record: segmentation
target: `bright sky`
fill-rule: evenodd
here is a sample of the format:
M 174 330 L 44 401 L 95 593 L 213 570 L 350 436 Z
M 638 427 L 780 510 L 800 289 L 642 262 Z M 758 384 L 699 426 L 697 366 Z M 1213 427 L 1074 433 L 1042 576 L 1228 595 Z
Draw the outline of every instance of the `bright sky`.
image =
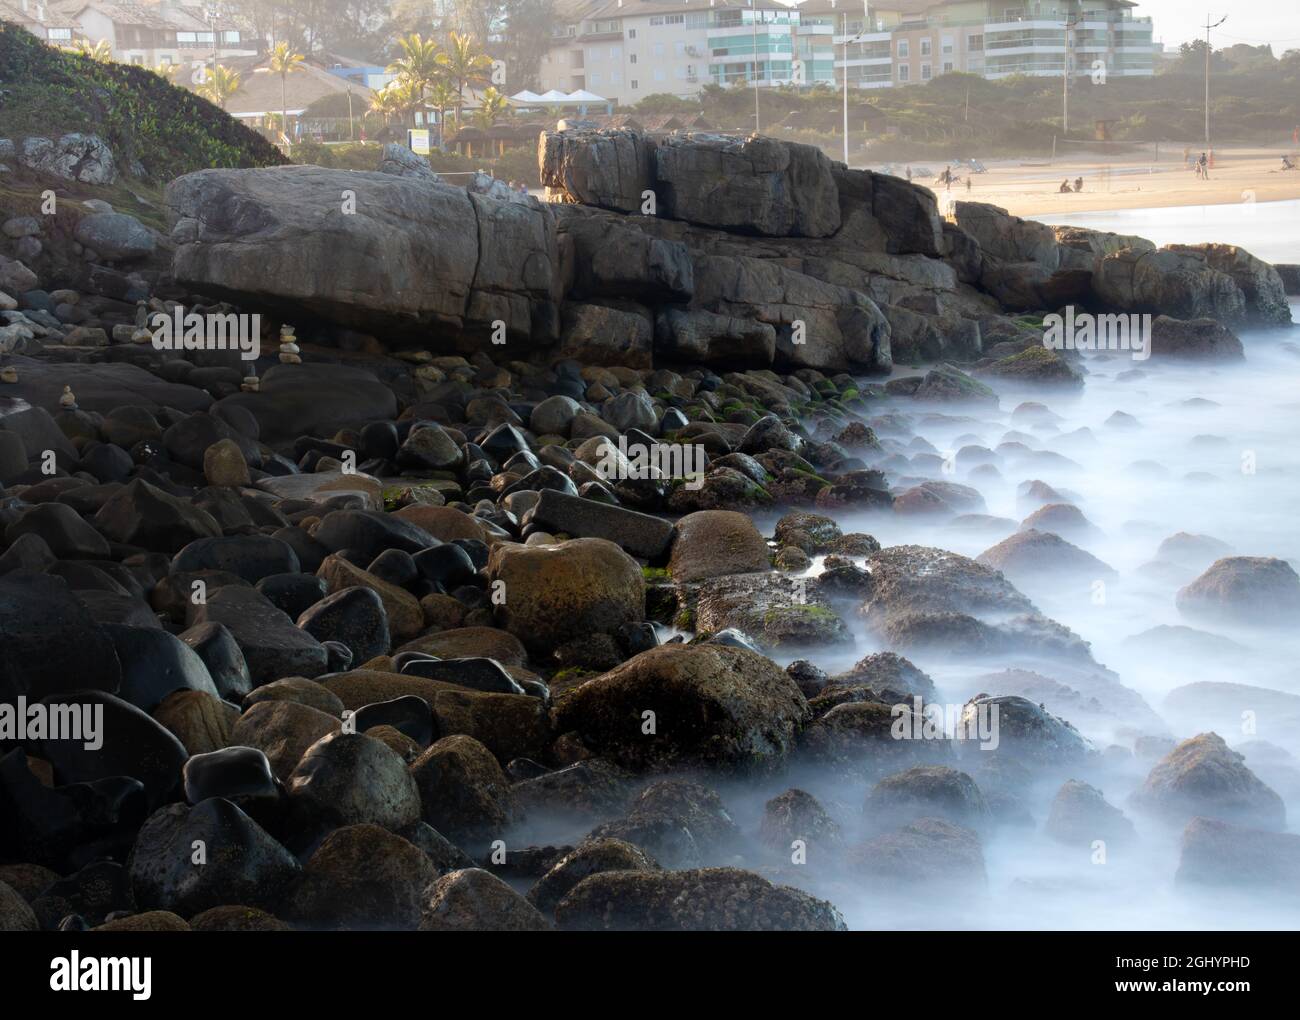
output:
M 1300 4 L 1295 0 L 1159 0 L 1140 0 L 1135 14 L 1154 18 L 1155 38 L 1171 48 L 1197 37 L 1203 37 L 1207 13 L 1211 23 L 1228 14 L 1228 21 L 1211 33 L 1211 41 L 1216 48 L 1241 43 L 1256 45 L 1271 43 L 1275 54 L 1279 55 L 1289 49 L 1300 49 Z

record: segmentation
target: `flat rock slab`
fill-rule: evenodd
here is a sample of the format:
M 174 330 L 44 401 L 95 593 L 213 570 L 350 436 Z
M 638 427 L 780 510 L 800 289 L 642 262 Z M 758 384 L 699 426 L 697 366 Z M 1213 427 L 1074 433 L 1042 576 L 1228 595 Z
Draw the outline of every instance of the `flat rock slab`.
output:
M 168 406 L 189 413 L 208 409 L 213 399 L 200 388 L 168 382 L 136 366 L 123 363 L 93 363 L 51 362 L 13 355 L 5 363 L 18 371 L 18 383 L 4 385 L 0 398 L 16 398 L 57 415 L 64 385 L 70 386 L 81 410 L 105 413 L 123 405 L 139 406 L 152 411 Z
M 338 364 L 275 365 L 261 377 L 260 392 L 234 394 L 221 400 L 220 406 L 231 405 L 245 408 L 257 419 L 262 440 L 269 443 L 284 441 L 303 435 L 328 435 L 345 426 L 377 420 L 391 421 L 397 417 L 397 401 L 392 391 L 367 370 Z
M 319 472 L 265 478 L 258 481 L 257 487 L 282 499 L 304 499 L 323 502 L 343 494 L 354 494 L 362 496 L 367 502 L 368 509 L 383 510 L 382 481 L 366 473 Z
M 539 527 L 576 538 L 602 538 L 617 544 L 633 556 L 654 560 L 666 554 L 673 537 L 673 524 L 658 517 L 566 494 L 556 490 L 543 490 L 533 512 L 532 522 Z

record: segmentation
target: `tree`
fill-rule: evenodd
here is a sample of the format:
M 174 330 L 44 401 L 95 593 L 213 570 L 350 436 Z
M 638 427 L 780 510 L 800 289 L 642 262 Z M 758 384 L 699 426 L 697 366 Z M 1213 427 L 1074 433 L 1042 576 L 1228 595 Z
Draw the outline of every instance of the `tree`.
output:
M 242 86 L 242 78 L 239 73 L 223 65 L 218 64 L 204 82 L 198 86 L 197 91 L 200 95 L 224 109 L 229 98 L 240 90 Z
M 77 43 L 66 51 L 75 53 L 100 63 L 110 63 L 114 62 L 112 47 L 108 40 L 102 39 L 93 45 L 87 40 L 82 39 L 76 42 Z
M 456 93 L 456 116 L 458 123 L 462 120 L 465 87 L 488 83 L 492 64 L 491 59 L 479 49 L 473 37 L 466 34 L 452 32 L 449 36 L 447 48 L 438 55 L 438 61 L 450 82 L 454 85 Z
M 281 79 L 282 93 L 282 116 L 281 123 L 283 133 L 287 136 L 288 125 L 287 110 L 287 76 L 299 70 L 304 58 L 302 54 L 292 52 L 287 42 L 281 41 L 275 45 L 271 53 L 269 68 L 271 72 L 279 75 Z
M 482 94 L 479 107 L 474 116 L 474 121 L 477 126 L 485 130 L 491 128 L 497 120 L 508 114 L 510 109 L 507 97 L 494 87 L 489 87 Z
M 370 111 L 378 114 L 382 117 L 384 125 L 387 126 L 391 117 L 397 112 L 397 92 L 390 87 L 395 83 L 391 83 L 373 93 L 370 104 Z
M 445 137 L 446 113 L 448 109 L 454 106 L 456 99 L 456 93 L 445 80 L 438 80 L 426 95 L 426 103 L 438 112 L 439 137 L 439 148 L 445 148 Z
M 439 49 L 434 39 L 422 37 L 419 33 L 411 33 L 397 39 L 402 54 L 387 66 L 386 71 L 397 75 L 399 80 L 409 84 L 420 96 L 443 75 Z

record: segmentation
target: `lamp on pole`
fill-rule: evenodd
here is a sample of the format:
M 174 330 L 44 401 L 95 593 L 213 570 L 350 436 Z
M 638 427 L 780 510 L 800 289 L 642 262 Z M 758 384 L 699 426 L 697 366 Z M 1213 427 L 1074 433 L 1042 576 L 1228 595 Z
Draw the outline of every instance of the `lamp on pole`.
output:
M 1227 19 L 1227 14 L 1217 22 L 1211 24 L 1207 14 L 1205 53 L 1205 103 L 1204 110 L 1205 132 L 1205 144 L 1208 152 L 1210 145 L 1210 52 L 1210 30 L 1223 24 Z
M 755 125 L 754 132 L 757 136 L 760 132 L 759 78 L 758 63 L 757 20 L 759 13 L 751 0 L 751 21 L 753 54 L 752 61 L 752 72 L 754 88 L 755 116 Z
M 216 3 L 209 3 L 206 8 L 206 14 L 212 36 L 212 70 L 214 77 L 218 59 L 217 36 L 217 21 L 219 12 Z
M 847 11 L 842 16 L 842 26 L 844 30 L 843 57 L 843 140 L 844 162 L 847 167 L 849 160 L 848 83 L 848 47 L 851 42 L 859 42 L 870 30 L 869 0 L 864 0 L 863 6 L 864 12 L 863 30 L 850 39 L 848 34 Z
M 1070 44 L 1071 32 L 1081 22 L 1081 16 L 1077 14 L 1071 14 L 1065 23 L 1063 67 L 1063 136 L 1068 135 L 1069 127 L 1069 99 L 1071 72 L 1071 48 Z

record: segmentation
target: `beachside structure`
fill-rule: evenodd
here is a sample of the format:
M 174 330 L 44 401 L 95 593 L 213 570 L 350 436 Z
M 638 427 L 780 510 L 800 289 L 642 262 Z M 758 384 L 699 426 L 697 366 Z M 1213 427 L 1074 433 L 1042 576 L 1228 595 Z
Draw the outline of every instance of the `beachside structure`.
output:
M 45 0 L 0 0 L 0 19 L 18 25 L 51 45 L 67 47 L 74 45 L 80 37 L 78 24 Z
M 995 79 L 1018 74 L 1061 78 L 1067 66 L 1073 76 L 1129 77 L 1154 75 L 1156 49 L 1151 18 L 1136 16 L 1134 0 L 889 0 L 864 6 L 861 0 L 808 0 L 799 7 L 804 24 L 813 21 L 834 26 L 836 80 L 842 83 L 846 70 L 850 86 L 873 88 L 920 83 L 956 70 Z
M 594 91 L 621 105 L 631 105 L 651 94 L 695 95 L 707 84 L 767 87 L 830 82 L 833 78 L 832 34 L 829 25 L 802 30 L 800 11 L 777 0 L 556 0 L 555 23 L 549 50 L 543 55 L 539 71 L 541 89 L 571 92 L 580 88 Z
M 891 0 L 863 5 L 862 0 L 808 0 L 795 6 L 774 0 L 556 0 L 554 33 L 540 66 L 541 89 L 591 89 L 624 106 L 653 94 L 695 95 L 707 84 L 767 87 L 849 83 L 852 87 L 875 88 L 922 83 L 947 72 L 962 71 L 996 79 L 1016 74 L 1061 77 L 1067 65 L 1073 75 L 1140 76 L 1154 74 L 1156 49 L 1151 18 L 1136 16 L 1134 0 Z
M 74 38 L 93 44 L 104 40 L 111 46 L 113 59 L 119 62 L 151 67 L 163 64 L 197 68 L 200 64 L 227 63 L 233 57 L 256 55 L 264 46 L 256 33 L 236 12 L 219 4 L 206 4 L 185 0 L 156 0 L 150 3 L 112 2 L 108 0 L 59 0 L 50 7 L 74 27 Z M 23 0 L 6 0 L 12 4 Z

